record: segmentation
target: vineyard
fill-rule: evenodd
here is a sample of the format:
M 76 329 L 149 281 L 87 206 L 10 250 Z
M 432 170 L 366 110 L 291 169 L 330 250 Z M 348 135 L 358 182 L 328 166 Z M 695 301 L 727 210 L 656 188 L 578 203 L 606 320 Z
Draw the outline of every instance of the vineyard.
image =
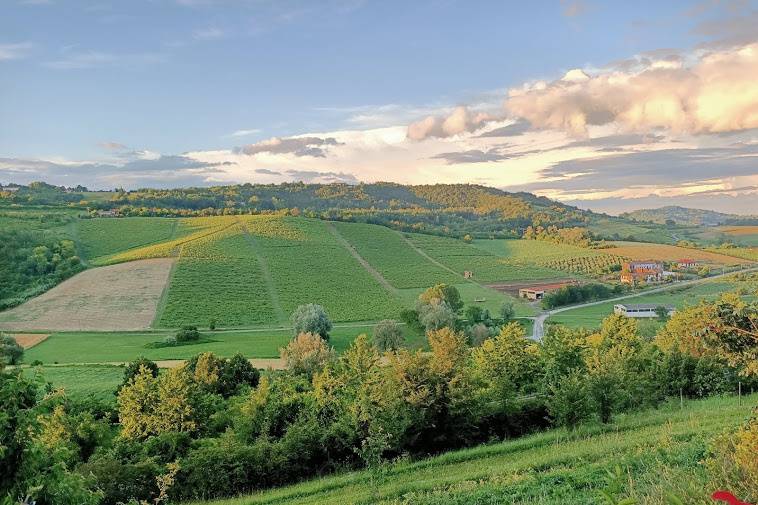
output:
M 169 218 L 122 218 L 118 219 L 85 219 L 77 222 L 77 233 L 85 258 L 94 259 L 154 243 L 166 241 L 172 238 L 177 228 L 178 220 Z
M 548 279 L 562 277 L 561 273 L 551 269 L 524 262 L 512 262 L 483 248 L 477 247 L 452 238 L 415 234 L 407 234 L 406 236 L 411 243 L 437 261 L 457 272 L 472 271 L 477 282 L 492 282 L 514 280 Z
M 450 272 L 429 261 L 412 248 L 402 237 L 399 233 L 382 226 L 338 222 L 334 224 L 339 233 L 376 269 L 395 287 L 401 289 L 405 288 L 426 287 L 442 282 L 452 284 L 461 282 L 461 277 Z
M 602 250 L 606 253 L 613 255 L 629 258 L 633 260 L 641 260 L 676 261 L 683 258 L 689 258 L 708 263 L 724 265 L 732 265 L 749 263 L 749 261 L 724 255 L 713 252 L 696 249 L 685 248 L 676 246 L 660 244 L 625 242 L 614 242 L 613 247 Z
M 606 254 L 598 254 L 600 255 L 575 256 L 558 259 L 543 261 L 538 260 L 538 264 L 546 267 L 571 273 L 592 276 L 600 276 L 612 272 L 613 267 L 620 267 L 625 260 L 625 258 L 618 256 Z

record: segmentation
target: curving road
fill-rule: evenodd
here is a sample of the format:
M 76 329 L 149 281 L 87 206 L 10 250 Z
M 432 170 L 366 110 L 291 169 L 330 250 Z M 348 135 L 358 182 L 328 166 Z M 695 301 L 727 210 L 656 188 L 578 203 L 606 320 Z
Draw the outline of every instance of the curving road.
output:
M 665 291 L 678 288 L 702 283 L 737 273 L 758 271 L 758 266 L 727 272 L 704 278 L 687 281 L 677 282 L 656 288 L 622 296 L 562 307 L 542 312 L 535 317 L 534 320 L 532 339 L 537 340 L 541 340 L 544 335 L 544 324 L 546 319 L 551 316 L 558 313 L 585 307 L 597 305 L 632 298 Z

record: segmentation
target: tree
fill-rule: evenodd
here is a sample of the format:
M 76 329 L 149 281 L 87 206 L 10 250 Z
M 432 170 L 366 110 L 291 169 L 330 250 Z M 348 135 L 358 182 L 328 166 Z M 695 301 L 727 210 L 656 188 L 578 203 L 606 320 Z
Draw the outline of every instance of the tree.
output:
M 659 321 L 666 321 L 668 317 L 668 309 L 664 306 L 659 305 L 655 308 L 655 312 Z
M 315 373 L 323 370 L 326 365 L 334 360 L 335 356 L 335 352 L 321 336 L 315 333 L 307 333 L 301 333 L 284 348 L 280 348 L 280 354 L 288 370 L 296 374 L 311 376 Z
M 437 330 L 444 327 L 455 327 L 456 317 L 455 313 L 446 302 L 436 300 L 428 305 L 420 305 L 418 309 L 419 320 L 426 330 L 426 331 Z
M 24 350 L 22 346 L 18 344 L 14 337 L 0 333 L 0 362 L 9 365 L 14 365 L 18 363 L 23 355 Z
M 454 286 L 441 283 L 429 288 L 420 295 L 418 300 L 421 305 L 430 305 L 445 302 L 452 311 L 456 314 L 462 309 L 463 305 L 459 292 Z
M 503 322 L 508 322 L 512 320 L 515 316 L 515 311 L 514 306 L 512 301 L 508 300 L 503 303 L 500 309 L 500 316 Z
M 200 334 L 196 326 L 189 325 L 181 328 L 176 334 L 176 341 L 180 343 L 190 342 L 199 340 Z
M 292 314 L 291 319 L 295 336 L 305 333 L 309 333 L 318 335 L 325 341 L 329 341 L 329 333 L 332 328 L 332 324 L 326 313 L 325 309 L 320 305 L 313 303 L 299 306 Z
M 127 364 L 124 371 L 122 382 L 117 389 L 117 392 L 121 390 L 125 385 L 129 383 L 131 379 L 139 373 L 142 367 L 145 367 L 153 377 L 157 377 L 160 369 L 156 363 L 142 356 Z
M 379 351 L 384 352 L 389 350 L 393 351 L 396 350 L 402 346 L 404 342 L 404 335 L 401 327 L 396 320 L 382 320 L 374 327 L 373 338 L 373 343 Z

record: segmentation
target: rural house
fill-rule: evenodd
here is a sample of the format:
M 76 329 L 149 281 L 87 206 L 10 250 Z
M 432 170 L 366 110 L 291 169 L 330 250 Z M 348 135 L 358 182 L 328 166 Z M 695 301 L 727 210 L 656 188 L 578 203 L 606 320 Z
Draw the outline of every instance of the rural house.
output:
M 653 318 L 658 317 L 657 308 L 662 306 L 666 309 L 668 317 L 674 314 L 676 310 L 674 306 L 669 305 L 649 304 L 622 304 L 624 303 L 614 305 L 614 313 L 618 315 L 622 315 L 633 318 Z
M 620 282 L 633 285 L 640 282 L 660 282 L 664 276 L 664 269 L 662 263 L 654 260 L 647 260 L 643 261 L 632 261 L 623 264 L 620 276 Z
M 699 262 L 693 259 L 679 259 L 676 263 L 677 269 L 692 269 L 697 268 L 701 265 Z

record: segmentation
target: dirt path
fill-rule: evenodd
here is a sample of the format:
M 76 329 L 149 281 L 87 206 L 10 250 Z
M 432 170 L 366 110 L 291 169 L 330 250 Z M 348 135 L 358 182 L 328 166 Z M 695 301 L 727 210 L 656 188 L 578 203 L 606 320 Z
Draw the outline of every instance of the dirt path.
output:
M 478 284 L 474 281 L 470 279 L 466 279 L 462 274 L 458 272 L 438 261 L 419 248 L 401 232 L 397 232 L 404 241 L 417 253 L 432 263 L 441 268 L 457 276 L 462 278 L 463 280 Z
M 347 240 L 341 235 L 332 222 L 326 221 L 326 225 L 334 236 L 339 244 L 343 246 L 363 267 L 366 270 L 388 291 L 395 296 L 399 296 L 399 290 L 393 286 L 383 277 L 381 273 L 368 263 Z
M 255 239 L 246 226 L 239 218 L 238 221 L 245 237 L 254 253 L 260 266 L 262 275 L 275 313 L 278 321 L 283 323 L 288 320 L 279 299 L 275 283 L 264 254 L 262 254 Z
M 758 271 L 758 267 L 753 267 L 730 272 L 728 272 L 704 278 L 670 284 L 662 287 L 612 298 L 563 307 L 543 312 L 536 316 L 534 320 L 532 339 L 539 340 L 544 336 L 544 324 L 547 318 L 555 314 L 581 308 L 603 304 L 667 291 L 670 290 L 699 284 L 707 282 L 734 274 Z

